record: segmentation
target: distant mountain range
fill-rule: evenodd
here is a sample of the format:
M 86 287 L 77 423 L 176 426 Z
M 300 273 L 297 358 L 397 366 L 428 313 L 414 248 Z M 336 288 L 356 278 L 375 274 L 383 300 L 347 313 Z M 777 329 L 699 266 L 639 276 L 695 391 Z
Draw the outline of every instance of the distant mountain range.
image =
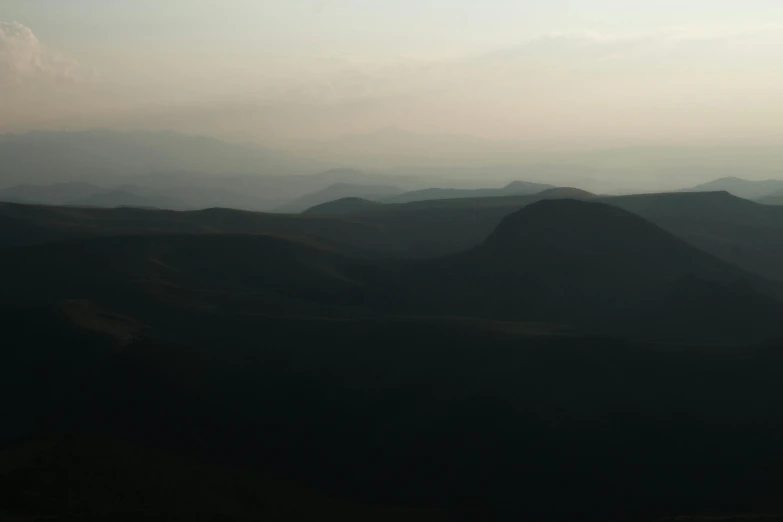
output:
M 406 203 L 418 201 L 428 201 L 444 199 L 470 198 L 481 197 L 497 197 L 502 196 L 535 194 L 555 187 L 551 185 L 535 183 L 523 181 L 514 181 L 503 187 L 498 189 L 449 189 L 435 188 L 419 190 L 383 198 L 383 203 Z
M 392 129 L 299 148 L 291 143 L 278 150 L 176 133 L 97 131 L 73 132 L 34 132 L 17 135 L 0 135 L 0 157 L 4 158 L 0 178 L 0 198 L 5 201 L 52 204 L 94 204 L 108 207 L 115 202 L 178 210 L 220 207 L 259 211 L 301 211 L 327 201 L 323 198 L 361 197 L 399 202 L 453 198 L 530 194 L 556 186 L 575 186 L 597 192 L 627 190 L 631 179 L 635 188 L 664 186 L 676 188 L 674 179 L 703 179 L 710 173 L 735 172 L 736 157 L 718 150 L 632 149 L 554 153 L 527 148 L 521 157 L 514 150 L 520 145 L 462 136 L 427 136 Z M 687 190 L 696 191 L 724 190 L 749 200 L 770 197 L 765 204 L 775 204 L 775 194 L 783 191 L 783 181 L 750 181 L 728 176 Z M 332 145 L 355 150 L 362 157 L 373 158 L 375 148 L 407 162 L 381 168 L 347 154 L 324 155 Z M 133 193 L 88 201 L 81 201 L 98 193 L 118 191 Z M 441 162 L 417 163 L 416 150 Z M 456 161 L 463 149 L 470 156 L 480 152 L 473 162 Z M 746 162 L 742 164 L 758 177 L 760 166 Z M 356 190 L 332 189 L 331 185 L 356 185 Z M 357 165 L 369 167 L 368 171 L 333 166 Z M 368 192 L 359 187 L 385 187 Z M 765 165 L 770 162 L 771 152 L 763 156 Z
M 501 188 L 493 189 L 455 189 L 433 188 L 410 191 L 405 191 L 399 188 L 380 185 L 354 185 L 342 183 L 336 184 L 315 193 L 307 195 L 277 209 L 281 212 L 295 212 L 310 211 L 311 207 L 316 207 L 346 198 L 359 199 L 384 203 L 406 203 L 410 202 L 483 197 L 495 197 L 511 195 L 533 194 L 554 188 L 554 186 L 522 181 L 514 181 Z M 315 212 L 322 211 L 316 208 Z
M 127 186 L 114 189 L 109 189 L 89 183 L 72 182 L 47 185 L 19 185 L 0 190 L 0 201 L 37 204 L 80 206 L 110 208 L 125 206 L 182 210 L 189 208 L 186 204 L 175 199 L 160 191 L 149 190 L 141 187 Z
M 213 175 L 290 175 L 311 173 L 320 169 L 316 162 L 298 160 L 280 152 L 243 145 L 232 144 L 211 138 L 167 132 L 127 132 L 97 130 L 81 132 L 32 132 L 25 134 L 0 134 L 0 155 L 3 159 L 3 171 L 0 184 L 7 186 L 20 183 L 34 183 L 45 184 L 74 180 L 106 183 L 114 179 L 156 173 L 197 173 Z
M 736 196 L 753 200 L 759 200 L 783 192 L 783 180 L 763 180 L 761 181 L 749 180 L 733 177 L 729 177 L 716 180 L 685 190 L 691 192 L 704 192 L 725 191 Z
M 59 205 L 64 205 L 96 194 L 106 190 L 102 187 L 90 183 L 76 182 L 66 182 L 47 185 L 40 185 L 24 184 L 2 189 L 0 189 L 0 200 L 8 202 L 31 203 Z
M 413 191 L 382 183 L 386 181 L 404 184 L 409 187 L 426 181 L 391 176 L 373 175 L 350 169 L 335 169 L 308 176 L 264 177 L 189 178 L 178 176 L 150 181 L 146 178 L 133 179 L 134 183 L 115 186 L 111 188 L 83 182 L 56 183 L 47 185 L 22 184 L 0 190 L 0 201 L 20 203 L 104 207 L 130 206 L 176 210 L 190 210 L 217 207 L 297 213 L 314 206 L 347 197 L 356 197 L 387 202 L 399 202 L 524 194 L 531 194 L 551 188 L 551 186 L 520 181 L 516 181 L 500 189 L 424 189 Z M 291 195 L 306 191 L 310 187 L 324 187 L 276 207 L 275 203 L 284 200 Z
M 351 169 L 334 169 L 310 175 L 272 176 L 243 175 L 207 176 L 196 174 L 167 174 L 136 176 L 128 178 L 104 178 L 101 183 L 73 182 L 35 185 L 31 184 L 16 185 L 0 189 L 0 201 L 37 204 L 113 207 L 122 205 L 152 207 L 176 210 L 185 210 L 218 207 L 252 210 L 272 210 L 278 207 L 285 211 L 298 212 L 316 204 L 357 193 L 362 196 L 378 195 L 383 197 L 406 191 L 384 183 L 397 183 L 410 188 L 429 181 L 402 177 L 374 175 Z
M 223 142 L 211 138 L 170 133 L 98 131 L 82 132 L 35 132 L 18 135 L 0 135 L 0 155 L 3 159 L 3 168 L 0 174 L 0 200 L 15 202 L 112 206 L 118 203 L 180 210 L 219 207 L 266 211 L 281 208 L 291 211 L 300 211 L 323 201 L 327 195 L 295 203 L 298 199 L 326 190 L 333 185 L 377 186 L 382 188 L 358 193 L 335 190 L 333 199 L 349 196 L 389 195 L 436 186 L 477 186 L 478 180 L 449 176 L 449 170 L 434 172 L 369 173 L 349 168 L 328 168 L 330 163 L 302 159 L 291 153 Z M 124 195 L 83 200 L 97 194 L 122 190 Z
M 482 179 L 487 187 L 520 178 L 560 186 L 575 186 L 589 191 L 608 193 L 654 191 L 670 191 L 718 177 L 745 177 L 759 179 L 779 177 L 783 154 L 776 145 L 758 146 L 734 145 L 629 146 L 583 149 L 529 141 L 494 139 L 468 135 L 450 134 L 429 135 L 391 127 L 341 137 L 319 142 L 280 142 L 280 148 L 301 156 L 324 158 L 332 162 L 367 169 L 389 169 L 415 175 L 435 175 L 459 179 Z

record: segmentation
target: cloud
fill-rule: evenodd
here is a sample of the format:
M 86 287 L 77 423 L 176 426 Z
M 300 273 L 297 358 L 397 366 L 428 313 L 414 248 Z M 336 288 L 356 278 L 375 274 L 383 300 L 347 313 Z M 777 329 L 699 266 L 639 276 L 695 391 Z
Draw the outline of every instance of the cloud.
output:
M 632 34 L 580 33 L 549 33 L 511 46 L 465 56 L 437 58 L 415 57 L 378 61 L 331 55 L 314 57 L 307 63 L 301 63 L 263 96 L 266 105 L 280 108 L 278 127 L 283 128 L 287 113 L 299 128 L 304 126 L 296 115 L 299 108 L 349 130 L 365 125 L 396 124 L 426 132 L 456 129 L 489 135 L 589 139 L 636 136 L 642 139 L 694 138 L 717 135 L 746 136 L 769 135 L 783 128 L 770 116 L 783 110 L 783 72 L 778 65 L 783 58 L 783 27 L 779 26 L 728 29 L 696 27 L 682 27 Z
M 49 48 L 39 41 L 31 29 L 17 22 L 0 22 L 0 84 L 4 87 L 25 87 L 33 85 L 69 82 L 79 79 L 81 73 L 79 63 L 74 59 Z
M 518 45 L 473 55 L 440 60 L 426 59 L 401 60 L 393 63 L 364 62 L 347 58 L 320 60 L 319 76 L 311 84 L 328 84 L 330 88 L 316 92 L 329 94 L 322 100 L 409 94 L 466 96 L 494 102 L 504 100 L 512 101 L 539 96 L 550 99 L 558 92 L 577 97 L 592 91 L 623 94 L 623 87 L 632 87 L 640 92 L 662 93 L 683 85 L 713 89 L 716 85 L 761 87 L 774 83 L 776 90 L 783 81 L 783 75 L 777 65 L 783 57 L 783 25 L 726 30 L 713 28 L 681 27 L 635 34 L 569 33 L 552 33 L 539 36 Z
M 715 136 L 769 136 L 783 131 L 778 115 L 783 109 L 783 26 L 720 29 L 699 27 L 682 27 L 630 34 L 595 33 L 548 33 L 507 47 L 456 56 L 412 55 L 376 60 L 334 54 L 227 67 L 193 60 L 194 69 L 174 67 L 179 62 L 162 59 L 136 67 L 118 58 L 113 74 L 87 73 L 76 61 L 42 44 L 29 28 L 17 23 L 0 23 L 0 129 L 78 125 L 144 127 L 224 134 L 244 132 L 285 136 L 326 137 L 396 124 L 419 132 L 466 132 L 499 137 L 584 141 L 688 139 Z

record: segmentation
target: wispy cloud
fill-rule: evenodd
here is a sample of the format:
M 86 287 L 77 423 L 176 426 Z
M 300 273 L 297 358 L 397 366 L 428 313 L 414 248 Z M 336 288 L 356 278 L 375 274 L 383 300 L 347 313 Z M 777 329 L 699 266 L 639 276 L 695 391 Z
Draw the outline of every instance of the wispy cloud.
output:
M 17 22 L 0 22 L 0 82 L 4 87 L 25 86 L 36 84 L 56 82 L 69 82 L 79 79 L 82 73 L 80 66 L 76 60 L 46 46 L 38 39 L 31 29 Z
M 468 56 L 437 59 L 402 59 L 391 62 L 377 62 L 337 56 L 319 56 L 301 67 L 301 75 L 292 74 L 288 82 L 282 82 L 275 92 L 293 101 L 297 97 L 307 103 L 340 103 L 352 100 L 379 100 L 413 96 L 464 97 L 487 100 L 493 104 L 504 102 L 514 103 L 526 96 L 549 98 L 558 91 L 577 97 L 597 89 L 610 93 L 619 88 L 632 85 L 643 93 L 655 95 L 670 91 L 672 83 L 706 87 L 729 85 L 761 88 L 772 80 L 783 83 L 783 77 L 777 64 L 783 57 L 783 26 L 767 26 L 744 29 L 723 29 L 692 27 L 677 27 L 659 31 L 633 34 L 579 33 L 548 33 L 514 46 Z
M 424 54 L 376 60 L 331 54 L 220 69 L 196 58 L 165 63 L 166 67 L 132 67 L 118 59 L 116 70 L 100 79 L 86 74 L 76 61 L 42 44 L 29 28 L 17 23 L 1 23 L 0 28 L 0 88 L 4 96 L 11 85 L 19 85 L 14 97 L 25 102 L 0 105 L 0 127 L 47 125 L 52 121 L 80 125 L 151 127 L 209 133 L 247 132 L 259 135 L 326 137 L 395 124 L 422 132 L 465 132 L 488 136 L 584 141 L 623 139 L 653 140 L 771 136 L 783 131 L 780 118 L 772 117 L 783 112 L 783 26 L 774 25 L 740 28 L 679 27 L 629 34 L 591 32 L 549 33 L 507 47 L 465 55 L 432 57 Z

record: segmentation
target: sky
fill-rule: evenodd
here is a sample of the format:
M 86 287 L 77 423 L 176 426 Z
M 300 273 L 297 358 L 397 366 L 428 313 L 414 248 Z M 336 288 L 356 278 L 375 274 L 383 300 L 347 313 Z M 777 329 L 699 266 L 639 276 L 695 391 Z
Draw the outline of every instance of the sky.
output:
M 0 131 L 93 128 L 174 130 L 261 142 L 273 140 L 322 140 L 391 126 L 428 134 L 463 134 L 485 138 L 588 146 L 699 143 L 780 143 L 783 139 L 783 15 L 783 2 L 776 0 L 547 0 L 125 0 L 0 0 Z

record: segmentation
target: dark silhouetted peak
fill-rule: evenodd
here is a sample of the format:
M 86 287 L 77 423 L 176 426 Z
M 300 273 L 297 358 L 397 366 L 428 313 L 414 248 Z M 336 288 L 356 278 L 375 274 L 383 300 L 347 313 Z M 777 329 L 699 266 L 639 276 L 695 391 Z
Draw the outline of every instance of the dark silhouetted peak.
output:
M 498 240 L 511 238 L 518 239 L 526 238 L 533 239 L 564 239 L 581 242 L 598 240 L 623 233 L 648 233 L 652 230 L 664 235 L 669 235 L 643 219 L 627 211 L 601 203 L 594 203 L 571 199 L 561 199 L 557 200 L 543 200 L 530 205 L 508 216 L 500 223 L 489 239 Z
M 601 263 L 607 266 L 638 265 L 649 265 L 652 270 L 676 267 L 682 269 L 708 259 L 707 255 L 689 246 L 674 236 L 642 218 L 623 209 L 604 204 L 568 199 L 556 200 L 542 200 L 506 217 L 486 241 L 484 248 L 500 248 L 505 251 L 525 255 L 544 250 L 555 251 L 593 263 Z

